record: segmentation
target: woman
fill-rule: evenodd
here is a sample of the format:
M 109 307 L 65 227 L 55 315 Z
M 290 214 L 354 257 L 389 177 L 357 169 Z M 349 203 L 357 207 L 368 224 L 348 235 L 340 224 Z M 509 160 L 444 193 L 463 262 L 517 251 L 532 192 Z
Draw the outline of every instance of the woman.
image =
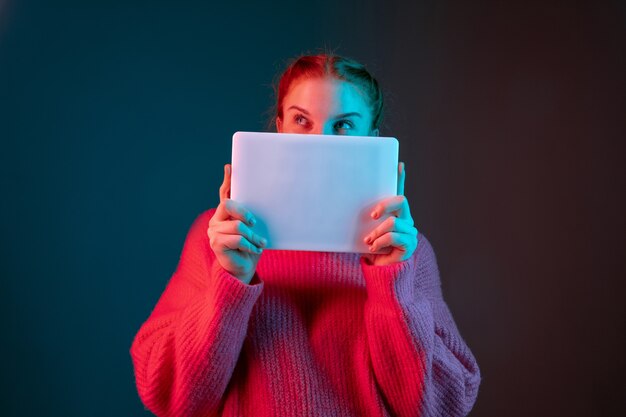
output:
M 264 239 L 251 231 L 255 215 L 230 197 L 230 165 L 226 165 L 219 206 L 199 214 L 188 232 L 179 264 L 154 310 L 135 336 L 131 349 L 138 392 L 145 406 L 159 416 L 396 416 L 467 415 L 476 400 L 481 377 L 477 362 L 459 332 L 443 297 L 435 255 L 426 237 L 415 229 L 407 199 L 403 196 L 404 170 L 400 162 L 398 195 L 379 202 L 371 217 L 390 216 L 365 238 L 373 249 L 386 248 L 386 254 L 368 254 L 273 250 L 263 251 Z M 275 118 L 277 132 L 356 135 L 378 135 L 384 101 L 377 82 L 361 64 L 346 58 L 324 54 L 299 57 L 290 64 L 279 80 Z

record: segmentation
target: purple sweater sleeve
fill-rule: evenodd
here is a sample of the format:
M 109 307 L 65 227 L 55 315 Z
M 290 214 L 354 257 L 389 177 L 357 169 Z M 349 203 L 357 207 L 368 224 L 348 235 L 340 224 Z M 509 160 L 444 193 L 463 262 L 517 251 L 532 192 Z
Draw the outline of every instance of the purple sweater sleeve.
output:
M 382 266 L 370 265 L 362 256 L 361 263 L 366 282 L 368 297 L 365 309 L 365 317 L 373 371 L 386 407 L 396 416 L 465 416 L 470 412 L 476 400 L 481 377 L 477 362 L 459 332 L 448 307 L 443 299 L 438 269 L 434 251 L 425 236 L 420 234 L 417 248 L 412 257 L 403 262 Z

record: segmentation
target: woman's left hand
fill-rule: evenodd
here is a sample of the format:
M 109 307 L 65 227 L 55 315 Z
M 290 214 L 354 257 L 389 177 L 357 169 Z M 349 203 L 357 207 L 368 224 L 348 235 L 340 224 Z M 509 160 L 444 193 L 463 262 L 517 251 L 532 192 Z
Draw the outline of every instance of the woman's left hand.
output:
M 418 241 L 417 237 L 418 233 L 411 216 L 408 202 L 404 194 L 404 184 L 405 176 L 404 163 L 400 162 L 398 166 L 399 175 L 398 180 L 397 196 L 391 197 L 380 201 L 375 207 L 371 215 L 374 220 L 387 213 L 392 215 L 377 226 L 363 241 L 370 246 L 370 250 L 374 251 L 388 247 L 389 251 L 383 254 L 363 254 L 370 265 L 386 265 L 403 261 L 410 258 L 417 246 Z

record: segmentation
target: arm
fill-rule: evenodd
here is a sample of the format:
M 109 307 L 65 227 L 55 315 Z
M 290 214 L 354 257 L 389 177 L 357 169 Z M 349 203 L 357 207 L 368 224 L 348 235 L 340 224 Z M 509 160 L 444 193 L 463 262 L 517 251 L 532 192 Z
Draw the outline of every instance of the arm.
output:
M 134 367 L 136 383 L 139 395 L 145 406 L 157 416 L 197 416 L 212 415 L 216 413 L 239 356 L 253 305 L 262 291 L 263 283 L 254 278 L 255 285 L 246 285 L 221 267 L 210 247 L 207 234 L 208 223 L 215 210 L 211 209 L 199 215 L 188 232 L 177 268 L 153 311 L 135 336 L 130 351 Z
M 366 282 L 368 297 L 365 308 L 365 315 L 371 359 L 375 378 L 389 411 L 398 416 L 464 416 L 468 414 L 476 399 L 480 382 L 480 373 L 476 360 L 460 335 L 448 308 L 442 297 L 440 278 L 435 256 L 430 243 L 422 234 L 414 254 L 405 261 L 382 266 L 370 265 L 364 257 L 360 259 Z

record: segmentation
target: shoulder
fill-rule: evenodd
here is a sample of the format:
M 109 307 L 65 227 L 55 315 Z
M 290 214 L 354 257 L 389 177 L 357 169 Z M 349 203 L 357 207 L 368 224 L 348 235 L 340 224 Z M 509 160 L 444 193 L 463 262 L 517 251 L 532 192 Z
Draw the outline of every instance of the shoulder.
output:
M 209 208 L 199 213 L 196 217 L 194 221 L 194 225 L 196 223 L 202 223 L 206 222 L 208 226 L 208 221 L 212 218 L 215 213 L 217 209 L 218 208 Z
M 435 297 L 441 296 L 441 284 L 436 256 L 433 248 L 430 242 L 425 235 L 420 232 L 418 235 L 418 245 L 413 255 L 415 258 L 414 262 L 416 283 L 417 287 L 422 291 Z
M 197 214 L 192 222 L 188 232 L 188 237 L 195 238 L 202 238 L 207 236 L 207 231 L 210 219 L 211 219 L 215 212 L 217 208 L 210 208 Z
M 208 226 L 208 222 L 216 212 L 217 208 L 210 208 L 208 209 L 203 211 L 199 213 L 194 221 L 194 223 L 199 222 L 203 223 L 206 222 Z
M 435 252 L 431 243 L 426 236 L 421 232 L 419 232 L 417 237 L 418 243 L 414 256 L 416 256 L 418 263 L 422 262 L 435 263 L 436 265 L 436 257 Z

